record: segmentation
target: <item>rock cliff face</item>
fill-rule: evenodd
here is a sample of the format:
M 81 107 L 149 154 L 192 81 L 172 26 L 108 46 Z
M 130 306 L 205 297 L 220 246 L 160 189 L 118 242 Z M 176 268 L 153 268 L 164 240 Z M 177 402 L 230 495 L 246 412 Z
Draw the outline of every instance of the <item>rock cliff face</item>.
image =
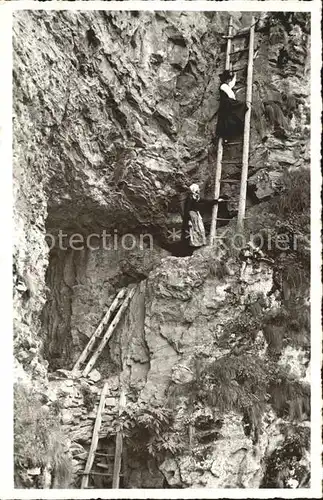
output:
M 240 263 L 236 252 L 229 246 L 232 273 L 224 266 L 221 250 L 204 249 L 185 259 L 173 256 L 166 232 L 180 227 L 180 207 L 187 185 L 198 181 L 206 195 L 211 195 L 216 151 L 214 137 L 218 106 L 218 76 L 223 69 L 228 13 L 22 11 L 14 15 L 14 190 L 15 197 L 14 286 L 14 317 L 16 380 L 34 386 L 47 397 L 47 408 L 55 407 L 64 432 L 72 438 L 64 452 L 74 464 L 69 486 L 77 485 L 89 446 L 94 413 L 88 412 L 78 381 L 70 377 L 64 381 L 47 374 L 58 369 L 71 369 L 117 291 L 124 285 L 139 284 L 127 313 L 96 366 L 102 377 L 114 381 L 118 375 L 127 389 L 130 404 L 127 418 L 131 429 L 138 429 L 153 407 L 161 428 L 151 427 L 148 442 L 129 432 L 127 487 L 294 487 L 308 482 L 307 448 L 309 411 L 308 370 L 309 208 L 309 17 L 302 13 L 260 14 L 256 35 L 251 144 L 245 236 L 262 233 L 267 255 L 274 260 L 280 278 L 280 291 L 267 296 L 277 282 L 277 270 L 267 263 L 249 267 L 244 284 L 240 282 Z M 230 197 L 225 217 L 234 219 L 220 230 L 224 242 L 234 235 L 239 188 L 229 182 L 222 192 Z M 249 25 L 251 14 L 233 13 L 235 30 Z M 224 166 L 224 179 L 236 179 L 241 167 L 232 163 Z M 51 472 L 53 478 L 40 484 L 60 488 L 50 463 L 37 475 Z M 279 250 L 268 241 L 287 234 L 288 246 Z M 112 424 L 100 441 L 101 448 L 112 446 L 107 440 L 116 431 Z M 246 51 L 241 50 L 233 62 L 240 67 L 246 63 Z M 243 72 L 238 77 L 238 97 L 244 99 Z M 82 391 L 97 395 L 102 379 Z M 37 487 L 36 473 L 30 473 L 25 485 Z M 241 153 L 238 146 L 229 150 L 229 161 Z M 72 395 L 58 405 L 59 391 Z M 92 247 L 85 248 L 81 240 L 91 237 Z M 35 470 L 20 461 L 18 469 Z M 16 286 L 19 280 L 24 283 L 25 291 Z M 101 235 L 108 233 L 108 248 Z M 115 422 L 113 411 L 106 421 Z M 135 450 L 140 443 L 141 459 Z

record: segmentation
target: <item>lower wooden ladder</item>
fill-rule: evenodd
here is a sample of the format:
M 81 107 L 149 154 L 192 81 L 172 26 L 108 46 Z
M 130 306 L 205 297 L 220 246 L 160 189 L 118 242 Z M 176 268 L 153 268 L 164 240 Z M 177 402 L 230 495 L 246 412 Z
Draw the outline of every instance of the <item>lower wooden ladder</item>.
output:
M 108 390 L 108 383 L 105 383 L 102 390 L 92 437 L 89 453 L 84 471 L 82 474 L 81 487 L 83 489 L 89 488 L 89 478 L 91 475 L 108 476 L 112 477 L 112 488 L 118 489 L 120 484 L 121 470 L 123 451 L 123 436 L 121 431 L 118 431 L 116 435 L 116 441 L 114 457 L 113 474 L 101 472 L 92 472 L 95 456 L 103 456 L 107 457 L 112 455 L 97 453 L 97 449 L 102 419 L 102 415 L 104 411 L 107 392 Z M 118 411 L 120 416 L 126 403 L 125 391 L 121 390 L 119 398 L 119 407 Z

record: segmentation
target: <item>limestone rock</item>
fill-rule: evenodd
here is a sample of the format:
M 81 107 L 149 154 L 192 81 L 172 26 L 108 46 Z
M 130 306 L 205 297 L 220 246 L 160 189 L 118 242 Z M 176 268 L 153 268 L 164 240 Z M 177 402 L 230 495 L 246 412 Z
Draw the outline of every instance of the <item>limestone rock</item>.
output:
M 88 374 L 88 378 L 94 382 L 98 382 L 101 378 L 101 375 L 98 370 L 94 369 Z
M 69 409 L 65 409 L 61 411 L 61 420 L 63 424 L 67 424 L 73 422 L 73 421 L 75 417 L 74 413 L 70 410 Z
M 27 471 L 28 475 L 35 476 L 36 476 L 41 474 L 41 468 L 39 467 L 33 467 L 35 468 L 29 469 Z
M 180 487 L 182 482 L 181 480 L 179 467 L 175 459 L 170 459 L 160 464 L 159 469 L 164 475 L 169 485 L 175 487 Z
M 281 183 L 282 173 L 278 171 L 273 171 L 259 170 L 257 173 L 248 178 L 248 185 L 253 188 L 256 196 L 258 200 L 262 200 L 267 199 L 277 193 L 281 191 L 283 187 Z
M 172 381 L 177 384 L 184 384 L 190 382 L 194 379 L 194 374 L 191 369 L 181 364 L 178 364 L 173 367 L 172 372 Z

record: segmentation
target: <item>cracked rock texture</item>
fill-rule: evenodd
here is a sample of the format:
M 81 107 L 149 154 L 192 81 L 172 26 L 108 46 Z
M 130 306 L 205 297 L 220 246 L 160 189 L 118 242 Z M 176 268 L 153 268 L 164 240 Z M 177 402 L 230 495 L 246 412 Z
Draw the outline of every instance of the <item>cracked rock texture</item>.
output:
M 232 268 L 234 275 L 219 279 L 212 275 L 213 266 L 219 265 L 213 251 L 204 250 L 191 257 L 180 259 L 168 257 L 150 274 L 146 285 L 142 284 L 140 294 L 145 289 L 145 320 L 141 327 L 142 342 L 126 343 L 134 337 L 124 328 L 121 333 L 121 343 L 124 347 L 124 373 L 130 388 L 139 390 L 139 401 L 150 402 L 154 400 L 166 401 L 175 396 L 175 428 L 186 444 L 184 451 L 170 455 L 158 465 L 170 487 L 257 488 L 261 485 L 265 470 L 265 463 L 278 444 L 284 443 L 285 437 L 282 427 L 286 422 L 286 418 L 278 418 L 269 403 L 262 417 L 262 430 L 256 442 L 245 430 L 245 423 L 241 412 L 219 410 L 219 408 L 203 404 L 196 395 L 193 403 L 187 395 L 192 381 L 196 380 L 196 359 L 211 361 L 224 359 L 228 356 L 251 355 L 253 359 L 271 360 L 267 342 L 260 328 L 255 332 L 249 317 L 249 330 L 233 333 L 232 323 L 239 324 L 248 311 L 260 311 L 267 314 L 275 313 L 280 306 L 280 300 L 265 298 L 272 285 L 272 271 L 266 264 L 251 269 L 246 283 L 238 288 L 236 276 L 239 272 L 235 264 Z M 302 350 L 287 346 L 280 358 L 279 365 L 290 371 L 292 377 L 306 385 L 305 373 L 308 359 Z M 309 423 L 304 413 L 298 425 L 308 427 Z M 193 429 L 193 438 L 188 436 L 188 425 Z M 138 321 L 135 325 L 138 334 L 140 326 Z M 304 458 L 304 464 L 308 464 L 308 459 Z M 207 423 L 201 425 L 201 420 Z
M 168 230 L 181 226 L 180 206 L 189 183 L 199 182 L 204 194 L 211 196 L 216 152 L 214 134 L 217 119 L 219 74 L 223 71 L 228 12 L 197 12 L 15 11 L 13 24 L 14 140 L 14 345 L 16 380 L 49 396 L 49 406 L 55 402 L 60 389 L 75 397 L 60 410 L 63 428 L 70 437 L 68 453 L 73 457 L 74 487 L 90 442 L 93 419 L 75 380 L 49 380 L 48 374 L 58 369 L 70 369 L 120 287 L 140 282 L 128 310 L 96 366 L 99 373 L 92 374 L 91 391 L 97 393 L 104 377 L 113 380 L 120 374 L 133 400 L 148 403 L 158 399 L 162 408 L 173 401 L 174 429 L 186 448 L 142 461 L 130 453 L 128 483 L 131 488 L 259 487 L 300 485 L 308 464 L 306 452 L 290 454 L 290 442 L 302 427 L 307 429 L 309 416 L 302 396 L 296 393 L 297 409 L 287 388 L 285 407 L 268 401 L 261 417 L 261 432 L 255 436 L 242 412 L 195 400 L 188 388 L 197 382 L 196 358 L 204 365 L 231 356 L 250 356 L 257 360 L 273 360 L 289 373 L 292 388 L 305 391 L 309 380 L 309 347 L 303 327 L 294 327 L 295 338 L 289 338 L 274 321 L 265 328 L 253 326 L 259 315 L 275 316 L 293 294 L 290 282 L 284 298 L 277 294 L 267 297 L 273 283 L 273 268 L 264 263 L 250 269 L 245 285 L 239 283 L 239 260 L 233 257 L 233 275 L 227 275 L 219 263 L 220 257 L 206 249 L 182 260 L 170 255 L 164 244 Z M 246 224 L 248 231 L 257 231 L 277 216 L 272 215 L 270 202 L 290 188 L 289 177 L 310 167 L 309 134 L 309 16 L 305 13 L 261 13 L 256 32 L 252 118 Z M 102 231 L 119 237 L 131 231 L 135 241 L 134 249 L 103 248 Z M 77 233 L 83 237 L 97 233 L 93 240 L 96 249 L 72 249 L 68 243 L 69 235 Z M 228 215 L 233 218 L 237 212 L 239 186 L 228 182 L 222 191 L 229 196 Z M 299 309 L 308 315 L 308 282 L 295 285 Z M 251 13 L 233 13 L 234 29 L 245 29 L 250 23 Z M 232 180 L 240 176 L 240 163 L 226 163 L 222 177 Z M 276 468 L 275 446 L 285 458 L 291 456 L 288 467 Z M 239 144 L 227 150 L 226 161 L 242 156 Z M 237 98 L 244 99 L 244 73 L 238 73 Z M 141 235 L 150 232 L 154 237 L 153 247 L 139 244 Z M 246 50 L 233 57 L 236 66 L 246 65 Z M 247 316 L 250 323 L 238 332 L 233 323 Z M 65 234 L 64 249 L 57 248 L 59 230 Z M 246 49 L 246 40 L 242 37 L 237 48 Z M 26 291 L 17 288 L 18 280 L 23 281 Z M 296 257 L 293 253 L 289 264 L 294 266 Z M 309 225 L 302 220 L 300 230 Z

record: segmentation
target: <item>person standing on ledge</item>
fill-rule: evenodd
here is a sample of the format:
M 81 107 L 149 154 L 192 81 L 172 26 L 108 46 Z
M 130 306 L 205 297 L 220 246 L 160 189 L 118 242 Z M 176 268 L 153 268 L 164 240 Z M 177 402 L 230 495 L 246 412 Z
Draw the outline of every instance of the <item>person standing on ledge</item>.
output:
M 243 102 L 237 101 L 233 88 L 236 82 L 236 74 L 232 75 L 231 71 L 225 70 L 220 76 L 220 104 L 218 114 L 218 118 L 216 130 L 216 137 L 222 137 L 225 143 L 229 139 L 237 136 L 243 133 L 244 123 L 244 116 L 248 106 Z
M 185 202 L 182 229 L 182 235 L 181 240 L 189 245 L 190 252 L 188 253 L 192 254 L 194 250 L 203 246 L 206 245 L 206 238 L 204 224 L 199 210 L 209 207 L 213 207 L 216 203 L 228 201 L 224 198 L 214 199 L 215 200 L 201 198 L 199 184 L 192 184 L 189 188 L 189 192 Z

